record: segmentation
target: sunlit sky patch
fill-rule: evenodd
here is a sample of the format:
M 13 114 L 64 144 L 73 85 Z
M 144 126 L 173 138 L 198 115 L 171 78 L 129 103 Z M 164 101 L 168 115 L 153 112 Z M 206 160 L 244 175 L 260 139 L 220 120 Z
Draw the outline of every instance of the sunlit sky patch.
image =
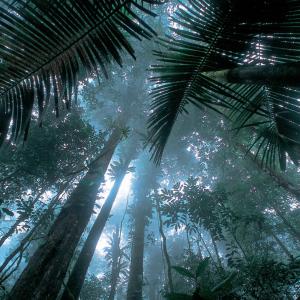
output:
M 112 215 L 118 209 L 124 206 L 125 208 L 127 197 L 129 196 L 131 189 L 133 175 L 134 174 L 130 173 L 125 176 L 123 180 L 117 196 L 115 200 L 114 205 L 112 209 Z M 103 256 L 105 255 L 104 250 L 108 246 L 109 236 L 104 232 L 99 240 L 96 248 L 97 254 L 98 255 Z M 102 205 L 109 194 L 110 191 L 114 183 L 114 182 L 110 177 L 106 175 L 105 177 L 106 181 L 104 182 L 106 182 L 103 188 L 103 192 L 100 194 L 101 200 L 101 205 Z M 97 213 L 99 210 L 98 208 Z

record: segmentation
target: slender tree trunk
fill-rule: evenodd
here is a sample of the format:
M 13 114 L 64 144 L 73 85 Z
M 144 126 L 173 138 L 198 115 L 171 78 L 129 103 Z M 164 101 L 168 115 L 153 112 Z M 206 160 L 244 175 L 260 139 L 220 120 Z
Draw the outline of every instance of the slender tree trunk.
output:
M 118 266 L 113 266 L 112 272 L 113 270 L 111 281 L 111 287 L 109 295 L 108 300 L 114 300 L 115 298 L 115 297 L 118 281 L 120 269 L 119 270 Z
M 201 234 L 198 229 L 197 231 L 198 235 L 206 250 L 210 258 L 212 263 L 213 263 L 217 270 L 218 267 L 213 257 L 213 256 L 208 247 L 206 244 L 206 243 Z
M 85 276 L 95 251 L 98 242 L 106 223 L 108 219 L 114 202 L 129 165 L 130 160 L 128 160 L 120 173 L 117 177 L 111 190 L 107 198 L 90 231 L 70 276 L 61 300 L 72 299 L 78 299 L 81 290 L 84 282 Z
M 113 236 L 112 251 L 112 266 L 111 285 L 110 293 L 108 299 L 109 300 L 114 300 L 116 292 L 117 285 L 120 272 L 121 264 L 121 255 L 122 257 L 120 246 L 120 241 L 121 237 L 120 232 L 118 226 Z
M 201 260 L 203 260 L 202 250 L 198 239 L 196 239 L 196 242 L 198 250 L 198 254 Z
M 294 86 L 299 86 L 300 71 L 300 62 L 293 62 L 291 63 L 279 63 L 274 65 L 260 66 L 244 66 L 238 67 L 231 69 L 227 69 L 216 71 L 207 72 L 201 73 L 210 78 L 221 81 L 229 83 L 256 84 L 280 84 L 284 83 L 285 85 Z
M 187 228 L 187 226 L 185 232 L 186 232 L 186 236 L 188 247 L 188 251 L 190 256 L 192 253 L 192 249 L 190 240 L 189 235 L 189 233 Z
M 129 194 L 128 194 L 126 202 L 126 206 L 122 219 L 120 223 L 120 228 L 118 232 L 118 236 L 116 238 L 115 251 L 112 252 L 116 254 L 114 255 L 113 256 L 112 271 L 111 282 L 111 287 L 109 296 L 108 300 L 114 300 L 116 294 L 119 276 L 120 276 L 121 267 L 123 255 L 121 251 L 121 247 L 120 245 L 124 219 L 127 213 L 128 208 Z
M 144 248 L 145 230 L 148 218 L 151 216 L 152 207 L 150 199 L 147 196 L 151 189 L 157 184 L 156 179 L 159 170 L 149 161 L 138 173 L 138 179 L 135 184 L 135 188 L 134 190 L 136 202 L 132 213 L 134 222 L 133 229 L 131 253 L 131 257 L 128 283 L 127 290 L 127 300 L 141 300 L 143 292 L 143 264 Z
M 131 253 L 130 271 L 127 292 L 127 300 L 142 300 L 143 282 L 143 266 L 144 248 L 144 244 L 145 232 L 146 224 L 147 212 L 145 208 L 148 205 L 145 200 L 140 202 L 139 202 L 135 209 L 134 231 L 133 233 Z
M 156 198 L 156 208 L 158 216 L 159 222 L 159 230 L 162 240 L 162 244 L 163 252 L 166 262 L 167 266 L 168 282 L 168 288 L 169 292 L 173 293 L 174 291 L 173 281 L 172 277 L 171 264 L 170 257 L 167 248 L 167 241 L 166 237 L 164 233 L 163 227 L 163 223 L 161 213 L 160 206 L 158 198 Z
M 103 182 L 104 176 L 115 149 L 121 138 L 121 128 L 117 127 L 111 135 L 104 147 L 101 154 L 90 166 L 88 171 L 71 194 L 56 220 L 50 229 L 45 242 L 36 251 L 13 288 L 10 294 L 10 299 L 26 300 L 30 299 L 41 300 L 51 300 L 56 298 L 61 288 L 61 286 L 74 252 L 79 240 L 92 214 L 94 205 L 100 184 Z

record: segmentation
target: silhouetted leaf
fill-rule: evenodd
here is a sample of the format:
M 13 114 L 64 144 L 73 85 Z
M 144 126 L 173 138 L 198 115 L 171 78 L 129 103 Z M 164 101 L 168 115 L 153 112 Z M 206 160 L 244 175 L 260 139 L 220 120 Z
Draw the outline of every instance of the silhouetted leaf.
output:
M 186 277 L 193 278 L 195 278 L 195 275 L 187 269 L 184 268 L 179 266 L 172 266 L 173 269 L 180 274 Z
M 2 208 L 2 211 L 6 214 L 10 216 L 14 216 L 14 213 L 13 212 L 6 208 Z

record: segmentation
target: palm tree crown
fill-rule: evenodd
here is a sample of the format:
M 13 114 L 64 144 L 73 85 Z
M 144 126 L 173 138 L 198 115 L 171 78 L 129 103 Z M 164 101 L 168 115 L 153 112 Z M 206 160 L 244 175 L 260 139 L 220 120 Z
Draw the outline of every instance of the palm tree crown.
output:
M 149 125 L 151 148 L 154 159 L 159 162 L 177 116 L 184 111 L 187 103 L 191 103 L 201 108 L 207 107 L 222 114 L 232 121 L 236 129 L 251 128 L 253 141 L 251 146 L 262 159 L 263 164 L 274 167 L 279 160 L 281 169 L 285 168 L 287 152 L 295 164 L 299 164 L 300 122 L 299 89 L 287 85 L 284 79 L 299 70 L 300 51 L 298 47 L 300 26 L 299 19 L 300 13 L 298 0 L 269 0 L 265 1 L 255 0 L 242 1 L 234 0 L 190 0 L 185 4 L 181 4 L 173 20 L 176 25 L 172 29 L 172 34 L 159 41 L 165 50 L 155 52 L 159 63 L 153 66 L 152 113 L 149 120 Z M 264 73 L 268 65 L 272 73 L 279 65 L 280 73 L 275 84 L 268 79 Z M 263 84 L 260 77 L 265 77 Z

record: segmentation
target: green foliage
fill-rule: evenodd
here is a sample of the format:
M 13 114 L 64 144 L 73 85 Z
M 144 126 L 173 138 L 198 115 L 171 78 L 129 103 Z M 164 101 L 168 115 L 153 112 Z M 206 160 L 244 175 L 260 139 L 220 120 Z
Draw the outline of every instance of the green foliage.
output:
M 287 299 L 284 297 L 292 297 L 295 291 L 294 288 L 299 289 L 300 267 L 300 262 L 299 257 L 286 263 L 276 261 L 272 259 L 257 256 L 252 258 L 251 262 L 241 265 L 240 272 L 238 279 L 240 287 L 241 293 L 246 296 L 264 300 L 270 299 Z
M 186 300 L 191 299 L 205 300 L 222 299 L 221 297 L 231 293 L 232 289 L 232 282 L 236 274 L 232 273 L 219 282 L 214 286 L 210 287 L 206 281 L 204 275 L 207 275 L 209 271 L 208 269 L 209 265 L 209 258 L 206 258 L 199 262 L 195 273 L 190 272 L 188 269 L 178 266 L 172 268 L 181 275 L 189 279 L 193 279 L 195 283 L 196 288 L 192 295 L 175 293 L 171 293 L 166 295 L 167 300 L 178 300 L 182 299 Z
M 109 292 L 107 288 L 106 284 L 108 284 L 106 278 L 100 279 L 102 280 L 98 279 L 95 275 L 89 275 L 85 280 L 83 287 L 81 291 L 80 298 L 83 300 L 103 300 L 108 298 Z
M 211 258 L 207 257 L 200 261 L 198 265 L 195 273 L 192 272 L 180 266 L 173 266 L 172 268 L 178 273 L 186 277 L 196 280 L 204 274 L 209 265 L 209 261 L 210 259 Z
M 226 225 L 228 222 L 228 218 L 230 218 L 230 214 L 222 204 L 226 198 L 226 193 L 223 191 L 212 191 L 207 188 L 200 185 L 197 178 L 193 178 L 191 177 L 185 182 L 175 184 L 171 190 L 162 190 L 159 196 L 164 202 L 163 210 L 166 217 L 165 224 L 175 228 L 176 230 L 184 225 L 191 232 L 195 231 L 195 226 L 201 225 L 213 235 L 217 239 L 221 239 L 223 235 L 222 230 L 222 225 Z M 220 220 L 217 224 L 216 220 Z
M 182 288 L 176 292 L 180 292 L 192 297 L 192 291 L 202 299 L 271 299 L 285 299 L 283 295 L 296 296 L 299 283 L 299 278 L 298 258 L 288 261 L 282 252 L 284 246 L 285 256 L 290 257 L 298 252 L 292 250 L 293 245 L 286 233 L 287 227 L 283 228 L 282 221 L 278 220 L 285 206 L 291 205 L 289 201 L 275 198 L 277 191 L 268 192 L 258 184 L 250 183 L 251 188 L 245 199 L 245 183 L 237 183 L 233 186 L 225 186 L 220 182 L 213 187 L 203 186 L 201 178 L 191 178 L 176 184 L 171 189 L 161 189 L 152 197 L 158 197 L 165 225 L 179 231 L 183 229 L 189 233 L 189 237 L 192 249 L 187 253 L 192 257 L 196 242 L 198 251 L 203 254 L 209 251 L 210 257 L 202 260 L 198 266 L 196 262 L 183 257 L 182 263 L 186 264 L 189 268 L 177 267 L 172 269 L 185 278 L 182 282 Z M 286 227 L 291 218 L 291 214 L 287 206 L 284 222 Z M 215 251 L 218 251 L 223 267 L 219 266 Z M 214 239 L 219 245 L 224 245 L 217 249 L 211 244 Z M 171 295 L 175 300 L 177 295 Z M 236 176 L 231 179 L 236 181 Z M 177 297 L 185 297 L 181 294 Z
M 208 287 L 200 280 L 197 284 L 197 288 L 192 295 L 173 293 L 167 295 L 166 299 L 201 299 L 203 300 L 216 299 L 271 299 L 285 299 L 286 296 L 292 297 L 293 293 L 293 289 L 299 285 L 299 276 L 300 268 L 298 259 L 285 263 L 263 258 L 256 257 L 248 264 L 240 265 L 240 269 L 238 275 L 234 272 L 228 275 L 221 281 L 217 283 L 212 287 Z M 175 270 L 180 274 L 188 278 L 194 278 L 194 275 L 186 269 L 181 267 L 176 267 Z M 208 261 L 201 261 L 200 264 Z
M 39 129 L 37 119 L 32 123 L 31 138 L 25 145 L 16 145 L 12 143 L 1 149 L 0 163 L 1 167 L 0 178 L 1 193 L 0 197 L 4 200 L 1 204 L 2 217 L 8 215 L 12 217 L 15 212 L 22 218 L 22 222 L 16 229 L 17 232 L 21 230 L 28 230 L 46 208 L 48 200 L 51 199 L 50 195 L 55 195 L 64 184 L 64 182 L 86 170 L 86 166 L 99 152 L 103 146 L 104 136 L 102 133 L 96 133 L 92 127 L 84 121 L 80 110 L 74 110 L 71 114 L 66 114 L 56 122 L 52 122 L 52 116 L 46 114 L 43 127 Z M 51 194 L 46 197 L 46 192 Z

